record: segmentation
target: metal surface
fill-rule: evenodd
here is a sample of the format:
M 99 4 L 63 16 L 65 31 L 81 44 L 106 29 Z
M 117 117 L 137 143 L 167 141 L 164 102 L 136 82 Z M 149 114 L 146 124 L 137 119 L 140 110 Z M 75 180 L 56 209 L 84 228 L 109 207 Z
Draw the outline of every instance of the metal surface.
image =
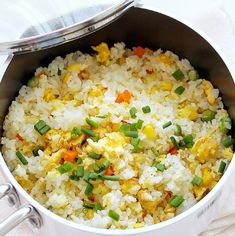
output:
M 15 190 L 11 183 L 8 183 L 0 185 L 0 199 L 1 199 L 6 196 L 8 197 L 8 201 L 10 205 L 10 206 L 14 206 L 18 207 L 20 203 L 20 201 L 18 195 Z
M 235 117 L 235 87 L 233 79 L 226 65 L 220 56 L 210 44 L 204 38 L 184 24 L 166 15 L 149 10 L 138 8 L 132 8 L 124 15 L 116 21 L 91 35 L 67 43 L 53 48 L 21 55 L 16 55 L 12 58 L 0 84 L 0 123 L 1 125 L 6 114 L 10 103 L 14 99 L 22 85 L 30 78 L 37 67 L 47 65 L 57 55 L 63 56 L 78 49 L 89 53 L 91 45 L 96 45 L 103 41 L 107 42 L 111 44 L 118 41 L 124 41 L 128 47 L 139 45 L 155 49 L 171 50 L 177 54 L 182 58 L 187 58 L 198 71 L 203 78 L 210 80 L 215 87 L 219 88 L 224 103 L 229 110 L 232 117 Z M 137 234 L 142 236 L 147 235 L 151 236 L 158 235 L 165 236 L 172 235 L 176 236 L 180 235 L 198 235 L 213 217 L 215 217 L 226 198 L 229 193 L 229 184 L 226 182 L 234 171 L 234 161 L 232 161 L 224 175 L 219 182 L 205 198 L 185 212 L 167 221 L 151 226 L 138 229 L 122 230 L 114 230 L 98 229 L 68 221 L 58 216 L 54 215 L 36 202 L 22 190 L 20 186 L 13 178 L 8 170 L 5 170 L 8 176 L 17 188 L 22 197 L 33 203 L 43 216 L 45 227 L 41 227 L 40 235 L 64 235 L 68 233 L 72 236 L 81 234 L 85 236 L 100 235 L 132 235 Z M 0 157 L 1 164 L 4 169 L 8 168 Z M 212 206 L 216 201 L 216 206 Z
M 1 222 L 0 223 L 0 236 L 2 236 L 6 234 L 14 228 L 19 224 L 26 219 L 29 219 L 30 223 L 36 228 L 40 228 L 42 225 L 42 220 L 40 216 L 33 206 L 29 205 L 25 205 L 27 206 L 23 206 L 20 208 L 7 218 Z
M 114 5 L 105 10 L 99 14 L 98 14 L 93 17 L 91 17 L 84 21 L 73 24 L 69 26 L 43 34 L 8 42 L 0 42 L 0 54 L 19 53 L 23 53 L 38 50 L 45 49 L 54 46 L 59 45 L 84 36 L 93 32 L 108 24 L 109 24 L 123 14 L 131 7 L 135 4 L 135 0 L 123 0 L 119 3 Z M 50 25 L 54 21 L 52 29 L 57 27 L 53 27 L 58 25 L 58 19 L 53 19 L 49 22 L 45 22 L 44 25 Z M 31 34 L 28 33 L 34 30 L 35 27 L 29 29 L 23 33 L 24 37 Z

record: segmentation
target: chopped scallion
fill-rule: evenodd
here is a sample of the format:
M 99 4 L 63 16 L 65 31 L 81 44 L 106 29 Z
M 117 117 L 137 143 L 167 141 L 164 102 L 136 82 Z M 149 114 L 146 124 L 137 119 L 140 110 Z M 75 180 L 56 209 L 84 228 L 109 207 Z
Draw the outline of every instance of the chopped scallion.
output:
M 67 162 L 59 167 L 58 166 L 58 171 L 62 174 L 63 174 L 73 169 L 74 165 L 70 162 L 69 161 Z
M 228 117 L 223 117 L 225 118 L 221 118 L 219 122 L 219 128 L 220 132 L 224 133 L 222 134 L 227 134 L 231 128 L 231 119 Z
M 44 147 L 40 146 L 37 147 L 32 150 L 33 156 L 35 156 L 35 157 L 39 155 L 38 152 L 40 150 L 44 151 Z
M 226 163 L 223 161 L 221 161 L 219 167 L 218 172 L 223 174 L 226 166 Z
M 151 150 L 155 157 L 159 157 L 160 154 L 158 150 L 157 150 L 153 147 L 152 146 Z
M 136 149 L 140 148 L 139 147 L 140 139 L 138 138 L 132 138 L 131 143 L 132 146 Z
M 197 185 L 197 186 L 201 185 L 202 181 L 202 178 L 196 175 L 193 179 L 192 182 L 193 185 Z
M 185 90 L 186 89 L 182 86 L 180 86 L 176 88 L 174 92 L 179 95 L 181 95 Z
M 96 163 L 92 163 L 90 166 L 95 172 L 96 170 L 96 172 L 100 170 L 100 166 Z
M 107 116 L 105 115 L 98 115 L 95 117 L 103 119 L 107 118 Z
M 129 131 L 130 127 L 130 125 L 124 124 L 122 124 L 119 129 L 122 133 L 123 132 Z
M 37 78 L 36 77 L 32 77 L 32 78 L 28 80 L 27 85 L 28 86 L 32 88 L 36 87 L 37 86 L 39 82 Z
M 105 159 L 101 165 L 100 168 L 100 170 L 104 170 L 109 168 L 110 164 L 110 161 L 106 159 Z
M 101 157 L 101 155 L 94 152 L 92 152 L 87 156 L 93 159 L 99 160 Z
M 191 70 L 191 72 L 190 70 L 188 74 L 189 80 L 194 81 L 198 79 L 199 79 L 199 75 L 197 71 L 195 70 Z
M 75 160 L 77 164 L 81 164 L 82 163 L 82 159 L 79 157 L 78 156 Z
M 226 139 L 222 140 L 222 142 L 223 146 L 227 148 L 228 147 L 232 146 L 234 141 L 233 140 L 231 137 L 227 137 Z
M 180 206 L 183 202 L 184 200 L 182 196 L 175 195 L 169 200 L 169 204 L 174 207 L 175 207 L 175 208 Z
M 146 106 L 142 107 L 143 114 L 144 113 L 150 113 L 151 111 L 151 110 L 150 106 Z
M 89 197 L 91 196 L 94 186 L 90 183 L 88 183 L 84 193 L 85 193 L 86 196 Z
M 165 123 L 164 123 L 162 127 L 164 128 L 162 129 L 164 129 L 172 125 L 172 123 L 173 122 L 169 121 Z
M 131 118 L 136 118 L 137 109 L 134 107 L 132 107 L 129 112 L 131 116 Z
M 176 123 L 174 125 L 175 128 L 174 133 L 176 136 L 180 136 L 182 134 L 182 130 L 180 125 Z
M 138 136 L 138 132 L 136 131 L 126 131 L 124 132 L 125 136 L 135 138 L 139 137 Z
M 84 166 L 78 166 L 76 175 L 78 176 L 76 177 L 83 177 L 84 175 Z
M 162 172 L 165 170 L 165 165 L 160 163 L 161 162 L 157 162 L 153 163 L 152 167 L 158 168 L 156 169 Z
M 179 149 L 179 146 L 174 136 L 171 136 L 170 138 L 173 145 L 176 149 Z
M 130 130 L 133 131 L 137 131 L 136 123 L 132 123 L 131 125 L 130 123 Z
M 203 110 L 201 119 L 203 122 L 207 122 L 213 120 L 215 118 L 216 112 L 209 109 L 208 109 L 204 111 Z
M 81 127 L 81 130 L 83 133 L 88 135 L 92 137 L 95 137 L 95 135 L 94 131 L 91 130 L 83 127 L 82 129 Z
M 139 129 L 141 129 L 144 121 L 140 119 L 139 119 L 136 124 L 136 128 Z
M 34 126 L 34 128 L 38 133 L 42 135 L 46 133 L 46 132 L 50 130 L 50 128 L 46 123 L 45 121 L 41 120 L 39 120 Z
M 172 75 L 177 81 L 183 79 L 184 77 L 184 76 L 183 72 L 179 69 L 177 69 Z
M 79 128 L 75 127 L 72 129 L 72 133 L 76 135 L 80 135 L 78 136 L 82 135 L 82 132 Z
M 83 207 L 89 209 L 94 209 L 95 205 L 91 203 L 84 203 Z
M 93 120 L 89 118 L 91 117 L 88 117 L 85 119 L 87 123 L 88 124 L 93 127 L 96 128 L 98 127 L 98 122 L 97 122 Z
M 114 211 L 113 210 L 109 210 L 108 215 L 109 217 L 116 221 L 119 221 L 120 217 L 120 215 Z
M 114 176 L 109 176 L 103 175 L 102 178 L 104 180 L 115 181 L 119 181 L 120 177 L 118 176 L 116 176 L 112 175 Z
M 20 151 L 18 151 L 17 150 L 16 155 L 19 159 L 23 165 L 27 165 L 28 163 L 27 159 L 26 159 Z
M 95 203 L 94 207 L 95 211 L 102 210 L 102 207 L 100 203 Z

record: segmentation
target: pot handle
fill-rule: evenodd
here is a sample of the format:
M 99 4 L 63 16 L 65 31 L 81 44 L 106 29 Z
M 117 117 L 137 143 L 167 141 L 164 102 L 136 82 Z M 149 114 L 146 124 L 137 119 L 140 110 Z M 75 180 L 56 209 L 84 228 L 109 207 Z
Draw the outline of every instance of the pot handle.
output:
M 14 228 L 19 224 L 26 219 L 28 219 L 31 224 L 36 228 L 40 228 L 42 225 L 42 219 L 40 215 L 35 208 L 31 205 L 25 205 L 23 206 L 22 206 L 13 213 L 8 217 L 2 221 L 0 223 L 0 236 L 4 236 L 6 234 Z M 5 184 L 0 185 L 0 199 L 6 196 L 8 196 L 8 200 L 11 206 L 16 206 L 18 207 L 20 203 L 20 200 L 18 195 L 11 183 L 7 183 Z

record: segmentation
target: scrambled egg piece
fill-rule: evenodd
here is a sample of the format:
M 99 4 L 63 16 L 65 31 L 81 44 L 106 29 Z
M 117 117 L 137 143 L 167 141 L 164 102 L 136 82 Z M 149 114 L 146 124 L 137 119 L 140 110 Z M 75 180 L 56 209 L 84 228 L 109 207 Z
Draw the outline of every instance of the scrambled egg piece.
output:
M 161 85 L 161 89 L 164 91 L 171 91 L 173 86 L 170 82 L 163 81 Z
M 161 201 L 160 198 L 155 197 L 155 198 L 150 194 L 148 192 L 144 190 L 140 190 L 137 195 L 137 197 L 139 201 L 140 202 L 142 207 L 149 213 L 153 213 L 152 214 L 155 212 L 156 208 Z
M 97 56 L 96 57 L 97 61 L 101 63 L 106 65 L 109 64 L 110 52 L 110 51 L 107 44 L 102 42 L 102 43 L 95 47 L 92 47 L 92 49 L 96 51 L 97 52 L 98 52 Z
M 183 108 L 178 110 L 177 116 L 181 118 L 186 118 L 190 120 L 195 121 L 198 117 L 198 115 L 197 108 L 193 107 L 189 105 L 188 105 Z
M 202 83 L 204 91 L 205 94 L 210 105 L 214 105 L 217 97 L 215 93 L 214 94 L 214 89 L 212 84 L 209 81 L 203 80 Z
M 207 136 L 202 137 L 196 141 L 192 148 L 192 152 L 196 153 L 196 157 L 200 163 L 205 163 L 207 160 L 208 162 L 210 158 L 214 158 L 218 156 L 219 152 L 218 148 L 218 144 L 216 140 L 212 137 L 209 135 L 205 135 Z
M 140 189 L 140 185 L 139 185 L 137 180 L 133 179 L 127 179 L 129 180 L 125 180 L 121 181 L 121 189 L 122 193 L 127 194 L 137 194 L 137 193 L 139 190 Z
M 159 59 L 162 63 L 170 65 L 173 64 L 173 60 L 171 59 L 172 58 L 164 54 L 161 54 L 159 57 Z
M 121 133 L 117 132 L 111 132 L 113 133 L 109 133 L 105 134 L 105 137 L 101 139 L 97 142 L 93 142 L 92 140 L 88 139 L 89 146 L 90 146 L 93 151 L 97 153 L 102 154 L 106 157 L 112 158 L 116 158 L 124 153 L 124 150 L 123 145 L 127 143 L 127 138 L 122 135 Z
M 228 160 L 230 161 L 231 160 L 233 156 L 233 152 L 231 147 L 227 148 L 225 148 L 224 151 L 224 157 Z
M 54 89 L 48 88 L 46 89 L 45 89 L 44 93 L 44 97 L 43 97 L 46 102 L 49 102 L 55 99 L 56 99 L 55 91 L 52 90 Z

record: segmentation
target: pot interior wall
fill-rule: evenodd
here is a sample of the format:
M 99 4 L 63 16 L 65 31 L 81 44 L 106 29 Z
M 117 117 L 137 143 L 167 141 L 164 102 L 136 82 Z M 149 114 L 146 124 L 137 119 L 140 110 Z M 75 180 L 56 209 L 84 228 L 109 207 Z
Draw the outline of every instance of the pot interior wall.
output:
M 0 128 L 2 133 L 2 124 L 9 106 L 11 102 L 17 94 L 21 86 L 30 78 L 37 67 L 41 66 L 45 66 L 55 57 L 59 55 L 63 56 L 70 52 L 78 50 L 89 52 L 91 44 L 92 46 L 104 41 L 110 44 L 117 42 L 123 41 L 130 47 L 141 45 L 154 49 L 162 48 L 164 50 L 171 50 L 177 54 L 182 58 L 187 58 L 198 71 L 202 77 L 211 80 L 215 87 L 219 88 L 224 102 L 229 110 L 232 117 L 235 117 L 235 86 L 231 76 L 226 66 L 220 57 L 210 45 L 200 36 L 192 30 L 183 24 L 167 16 L 151 11 L 138 8 L 132 8 L 124 15 L 114 22 L 98 31 L 80 39 L 52 48 L 27 54 L 14 56 L 3 77 L 0 87 Z

